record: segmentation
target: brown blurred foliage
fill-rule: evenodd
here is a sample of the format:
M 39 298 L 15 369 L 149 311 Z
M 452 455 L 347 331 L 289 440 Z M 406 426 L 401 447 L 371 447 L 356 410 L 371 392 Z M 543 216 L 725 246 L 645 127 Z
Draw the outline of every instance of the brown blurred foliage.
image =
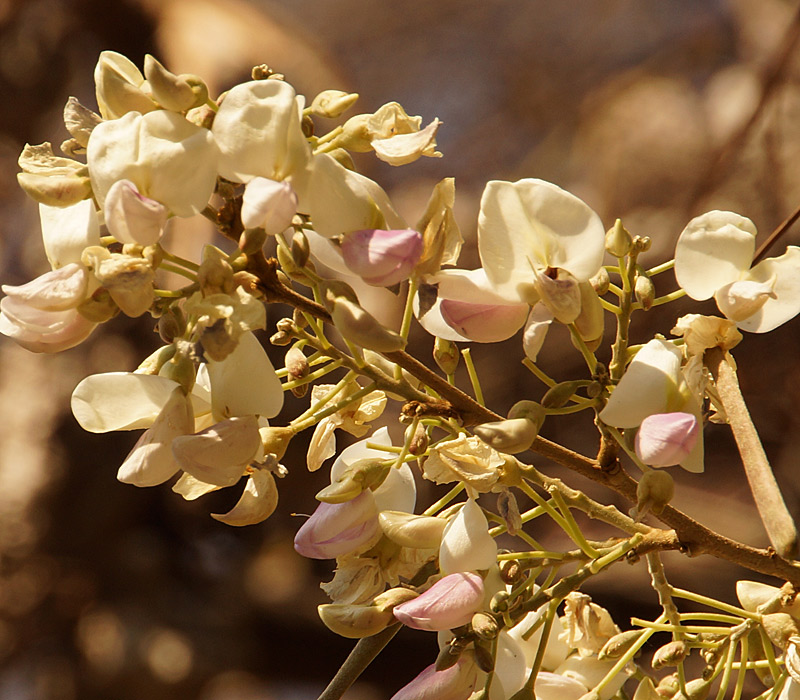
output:
M 632 232 L 654 238 L 648 263 L 669 258 L 675 238 L 690 217 L 712 208 L 727 208 L 753 218 L 764 237 L 800 204 L 798 50 L 784 41 L 796 20 L 794 3 L 776 0 L 592 0 L 576 3 L 542 0 L 114 0 L 0 0 L 0 272 L 3 283 L 22 283 L 44 269 L 36 208 L 15 185 L 16 159 L 24 143 L 65 138 L 59 115 L 69 94 L 93 105 L 92 71 L 99 51 L 113 48 L 140 64 L 145 53 L 155 53 L 171 70 L 201 74 L 216 92 L 246 78 L 253 64 L 269 63 L 310 98 L 324 87 L 359 91 L 364 112 L 396 99 L 411 113 L 443 119 L 439 145 L 446 157 L 395 169 L 368 158 L 358 164 L 383 185 L 410 221 L 418 217 L 433 183 L 449 174 L 457 177 L 459 222 L 470 242 L 462 255 L 462 266 L 475 267 L 474 227 L 480 193 L 486 180 L 536 177 L 551 180 L 584 198 L 610 224 L 619 216 Z M 156 343 L 151 321 L 118 321 L 77 348 L 52 358 L 32 355 L 0 340 L 0 700 L 179 700 L 264 700 L 315 697 L 350 649 L 319 624 L 314 606 L 324 600 L 316 582 L 329 576 L 330 566 L 301 560 L 290 547 L 297 513 L 309 512 L 324 474 L 306 475 L 301 445 L 287 457 L 279 510 L 265 525 L 234 531 L 207 517 L 232 505 L 224 492 L 187 504 L 165 487 L 140 491 L 116 482 L 115 472 L 134 436 L 95 436 L 79 431 L 67 409 L 70 392 L 80 378 L 94 372 L 133 368 Z M 796 321 L 765 338 L 749 337 L 737 350 L 743 386 L 792 510 L 798 512 L 798 487 L 790 480 L 797 463 L 800 332 Z M 737 454 L 724 427 L 710 429 L 706 475 L 678 474 L 678 505 L 728 535 L 759 546 L 766 542 L 740 474 Z M 385 699 L 432 660 L 436 642 L 422 634 L 402 634 L 348 698 Z M 519 397 L 539 397 L 541 389 L 523 367 L 494 362 L 519 347 L 508 345 L 474 348 L 490 403 L 502 412 Z M 625 626 L 632 606 L 655 606 L 641 567 L 631 567 L 624 581 L 591 589 Z M 731 599 L 737 572 L 708 559 L 686 561 L 672 559 L 677 583 L 698 584 Z M 542 357 L 543 368 L 564 380 L 580 374 L 580 367 L 564 359 L 567 336 L 553 334 Z M 547 436 L 591 454 L 591 426 L 582 434 L 552 425 Z M 635 336 L 667 331 L 686 305 L 639 322 Z M 427 360 L 429 342 L 420 336 L 419 352 Z M 798 242 L 800 235 L 791 231 L 783 243 Z

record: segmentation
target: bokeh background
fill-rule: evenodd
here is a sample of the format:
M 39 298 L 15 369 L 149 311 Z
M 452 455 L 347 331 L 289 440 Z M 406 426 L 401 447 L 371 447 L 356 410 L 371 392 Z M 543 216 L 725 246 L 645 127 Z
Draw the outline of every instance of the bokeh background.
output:
M 412 113 L 443 120 L 438 144 L 445 157 L 394 169 L 371 158 L 359 159 L 359 166 L 383 185 L 410 222 L 419 216 L 433 184 L 446 175 L 457 177 L 457 214 L 467 241 L 461 266 L 477 266 L 474 238 L 478 199 L 485 181 L 539 176 L 582 196 L 609 225 L 619 216 L 633 233 L 653 237 L 652 264 L 670 257 L 676 236 L 691 217 L 712 208 L 730 209 L 752 218 L 764 238 L 800 204 L 800 63 L 796 3 L 783 0 L 383 0 L 0 0 L 0 280 L 20 284 L 45 270 L 36 206 L 15 185 L 16 161 L 23 144 L 66 139 L 59 115 L 69 94 L 94 106 L 92 73 L 99 51 L 113 48 L 139 63 L 151 52 L 174 71 L 198 73 L 217 92 L 247 78 L 252 64 L 268 63 L 310 98 L 325 87 L 358 91 L 363 112 L 397 99 Z M 316 697 L 351 648 L 320 625 L 315 605 L 326 601 L 317 584 L 330 576 L 330 564 L 305 561 L 291 550 L 291 537 L 326 476 L 306 473 L 301 443 L 288 455 L 278 511 L 263 526 L 230 529 L 207 516 L 228 509 L 237 495 L 221 491 L 187 504 L 165 487 L 141 490 L 117 483 L 114 473 L 136 436 L 83 434 L 67 410 L 74 384 L 89 373 L 132 368 L 158 343 L 149 319 L 118 319 L 77 348 L 52 357 L 33 355 L 0 338 L 0 700 L 303 700 Z M 765 337 L 748 337 L 736 351 L 743 388 L 793 513 L 800 513 L 797 465 L 800 445 L 800 324 L 796 321 Z M 678 506 L 729 536 L 763 547 L 766 543 L 726 427 L 709 428 L 707 474 L 678 474 Z M 353 700 L 384 700 L 434 659 L 433 635 L 402 633 L 347 696 Z M 541 396 L 541 388 L 522 366 L 507 361 L 521 352 L 516 341 L 474 350 L 490 403 L 502 412 L 518 398 Z M 619 569 L 588 589 L 625 627 L 631 614 L 653 614 L 655 601 L 642 565 Z M 734 582 L 743 572 L 705 557 L 689 561 L 668 556 L 671 580 L 732 599 Z M 561 380 L 581 375 L 565 334 L 554 333 L 542 355 L 542 367 Z M 688 303 L 636 320 L 635 338 L 668 331 Z M 545 435 L 591 454 L 592 431 L 546 425 Z M 419 335 L 416 348 L 427 362 L 431 343 Z M 659 294 L 672 290 L 675 281 L 658 279 Z M 792 229 L 778 248 L 800 241 Z M 539 461 L 544 470 L 588 486 Z M 197 240 L 208 234 L 200 221 L 196 227 Z M 272 322 L 286 312 L 272 309 Z

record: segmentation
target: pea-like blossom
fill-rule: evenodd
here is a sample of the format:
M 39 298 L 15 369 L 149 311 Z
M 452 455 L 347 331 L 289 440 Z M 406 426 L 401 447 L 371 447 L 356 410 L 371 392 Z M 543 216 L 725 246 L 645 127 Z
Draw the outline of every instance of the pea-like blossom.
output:
M 290 225 L 297 209 L 298 198 L 290 183 L 286 181 L 280 182 L 262 177 L 256 177 L 249 181 L 245 189 L 242 200 L 241 219 L 245 228 L 263 228 L 268 235 L 277 235 L 283 233 Z
M 482 197 L 478 225 L 478 243 L 483 268 L 489 281 L 500 294 L 532 305 L 541 300 L 548 306 L 559 321 L 566 323 L 573 322 L 580 312 L 580 294 L 577 283 L 588 281 L 601 267 L 604 254 L 605 230 L 599 217 L 582 200 L 551 183 L 535 179 L 525 179 L 515 183 L 491 181 L 487 184 Z
M 191 123 L 178 113 L 162 110 L 157 110 L 144 114 L 129 112 L 120 118 L 99 123 L 91 133 L 87 149 L 87 161 L 94 195 L 98 202 L 104 202 L 114 184 L 121 180 L 127 180 L 135 184 L 139 194 L 160 203 L 177 216 L 186 217 L 199 213 L 206 205 L 214 190 L 217 176 L 218 149 L 209 130 Z
M 31 351 L 53 353 L 78 345 L 89 336 L 97 324 L 82 316 L 78 308 L 98 286 L 98 282 L 81 261 L 83 252 L 87 247 L 100 244 L 98 217 L 90 199 L 67 207 L 56 207 L 40 204 L 40 215 L 44 248 L 53 270 L 21 286 L 2 285 L 5 296 L 0 303 L 0 332 Z
M 469 622 L 482 605 L 484 596 L 483 578 L 473 572 L 460 572 L 445 576 L 416 598 L 395 607 L 393 611 L 396 618 L 406 626 L 416 629 L 431 631 L 441 631 L 455 628 Z
M 687 382 L 681 369 L 682 353 L 676 346 L 662 339 L 655 338 L 644 345 L 629 364 L 624 375 L 613 391 L 606 406 L 599 414 L 600 419 L 607 424 L 620 428 L 633 428 L 641 425 L 648 416 L 673 412 L 685 412 L 700 417 L 700 403 L 698 397 Z M 688 456 L 680 461 L 681 467 L 693 472 L 703 472 L 703 440 L 698 438 Z
M 104 218 L 109 231 L 120 243 L 146 246 L 153 245 L 159 241 L 167 221 L 169 212 L 164 205 L 141 194 L 135 184 L 129 180 L 118 180 L 109 189 L 104 202 Z
M 678 283 L 692 299 L 701 301 L 714 297 L 720 311 L 741 329 L 750 332 L 763 333 L 774 329 L 800 313 L 800 248 L 790 245 L 782 256 L 766 259 L 751 268 L 755 247 L 756 228 L 752 221 L 733 212 L 712 211 L 691 220 L 679 237 L 675 253 L 675 273 Z
M 442 574 L 488 569 L 496 563 L 497 545 L 488 532 L 488 523 L 484 514 L 474 499 L 468 499 L 456 515 L 447 525 L 444 531 L 439 551 L 439 564 Z

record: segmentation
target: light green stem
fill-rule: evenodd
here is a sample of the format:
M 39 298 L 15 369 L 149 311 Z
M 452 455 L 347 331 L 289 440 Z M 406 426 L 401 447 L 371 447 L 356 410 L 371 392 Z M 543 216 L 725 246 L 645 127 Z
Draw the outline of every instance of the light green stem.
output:
M 464 359 L 466 368 L 471 382 L 476 401 L 482 406 L 485 406 L 484 398 L 482 390 L 475 366 L 471 356 L 471 352 L 469 348 L 465 348 L 461 352 Z

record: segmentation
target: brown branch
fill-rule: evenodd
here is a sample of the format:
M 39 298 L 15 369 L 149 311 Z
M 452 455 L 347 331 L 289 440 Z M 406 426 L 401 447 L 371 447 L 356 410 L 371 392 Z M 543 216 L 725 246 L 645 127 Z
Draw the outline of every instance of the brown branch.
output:
M 798 207 L 788 218 L 781 223 L 759 247 L 754 256 L 752 263 L 754 265 L 761 261 L 774 243 L 785 234 L 800 217 L 800 207 Z
M 745 568 L 800 585 L 800 563 L 783 559 L 773 550 L 758 549 L 735 541 L 711 530 L 682 512 L 668 505 L 657 518 L 674 530 L 682 549 L 692 556 L 706 554 L 735 563 Z M 596 461 L 541 437 L 537 437 L 530 450 L 614 491 L 633 504 L 637 502 L 637 482 L 616 463 L 609 469 L 601 469 Z M 386 358 L 397 364 L 438 393 L 460 415 L 464 425 L 500 420 L 502 417 L 479 404 L 470 396 L 453 386 L 405 351 L 386 353 Z M 330 323 L 330 316 L 322 306 L 283 285 L 277 275 L 277 260 L 250 255 L 249 271 L 258 276 L 267 301 L 286 303 Z M 432 411 L 442 411 L 442 402 L 432 398 L 424 404 L 430 405 Z

